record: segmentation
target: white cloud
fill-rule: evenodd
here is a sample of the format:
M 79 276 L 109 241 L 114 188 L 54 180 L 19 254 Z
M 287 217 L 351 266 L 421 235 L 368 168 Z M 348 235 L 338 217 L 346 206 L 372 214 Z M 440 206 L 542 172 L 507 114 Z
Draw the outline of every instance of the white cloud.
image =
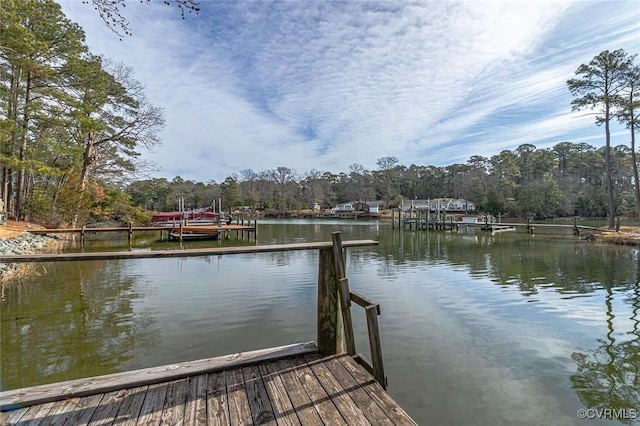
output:
M 79 2 L 63 0 L 63 10 L 86 29 L 91 50 L 135 67 L 137 78 L 145 84 L 150 101 L 166 109 L 167 126 L 163 134 L 164 145 L 149 157 L 160 164 L 167 178 L 176 175 L 195 180 L 221 180 L 244 169 L 264 170 L 284 166 L 303 172 L 313 168 L 339 172 L 356 162 L 375 169 L 376 159 L 389 155 L 398 157 L 402 164 L 444 165 L 464 161 L 474 154 L 489 156 L 524 143 L 549 146 L 560 141 L 591 138 L 602 131 L 587 120 L 573 118 L 566 83 L 580 63 L 587 61 L 602 50 L 622 48 L 638 54 L 640 43 L 637 38 L 640 7 L 638 2 L 611 2 L 440 1 L 392 2 L 201 2 L 202 12 L 183 21 L 177 9 L 153 3 L 126 8 L 134 34 L 121 41 L 106 29 L 93 9 Z

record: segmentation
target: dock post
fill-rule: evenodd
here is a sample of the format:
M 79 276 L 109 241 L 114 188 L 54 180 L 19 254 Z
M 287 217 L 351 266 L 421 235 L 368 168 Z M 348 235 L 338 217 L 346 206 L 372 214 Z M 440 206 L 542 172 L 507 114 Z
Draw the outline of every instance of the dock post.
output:
M 132 222 L 130 221 L 128 225 L 128 241 L 130 245 L 132 241 L 133 228 L 132 230 Z
M 333 249 L 331 247 L 319 249 L 318 289 L 317 310 L 317 338 L 316 342 L 320 353 L 328 355 L 337 353 L 338 319 L 338 292 L 336 276 L 336 270 L 333 266 Z
M 577 223 L 577 216 L 574 216 L 574 220 L 573 233 L 574 235 L 579 236 L 579 231 L 580 233 Z
M 81 228 L 81 245 L 84 246 L 85 240 L 85 226 L 84 224 Z
M 333 258 L 336 275 L 338 282 L 339 302 L 342 322 L 342 329 L 344 337 L 344 341 L 346 348 L 340 348 L 345 350 L 350 355 L 356 355 L 355 341 L 351 313 L 351 302 L 349 285 L 345 269 L 341 233 L 339 232 L 332 232 L 333 250 Z M 338 336 L 339 343 L 342 341 L 341 336 Z
M 391 215 L 392 229 L 395 229 L 395 209 L 391 209 Z
M 183 222 L 180 222 L 179 231 L 179 239 L 182 244 L 183 238 Z
M 398 208 L 398 229 L 402 230 L 402 225 L 401 227 L 402 221 L 402 209 L 400 208 Z

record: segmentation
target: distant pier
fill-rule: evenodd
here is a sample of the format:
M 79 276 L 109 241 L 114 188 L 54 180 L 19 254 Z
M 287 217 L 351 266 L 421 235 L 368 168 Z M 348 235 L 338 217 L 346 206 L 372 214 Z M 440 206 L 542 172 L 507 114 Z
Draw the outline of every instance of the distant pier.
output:
M 173 223 L 162 226 L 134 226 L 130 223 L 128 227 L 106 227 L 102 228 L 96 227 L 66 228 L 34 229 L 27 230 L 29 233 L 42 235 L 51 234 L 78 234 L 83 243 L 87 235 L 102 233 L 120 233 L 126 236 L 131 243 L 135 232 L 159 232 L 161 240 L 205 239 L 229 238 L 235 234 L 236 239 L 255 239 L 257 232 L 257 220 L 252 220 L 237 219 L 235 224 L 232 223 L 226 224 L 195 225 L 181 222 Z

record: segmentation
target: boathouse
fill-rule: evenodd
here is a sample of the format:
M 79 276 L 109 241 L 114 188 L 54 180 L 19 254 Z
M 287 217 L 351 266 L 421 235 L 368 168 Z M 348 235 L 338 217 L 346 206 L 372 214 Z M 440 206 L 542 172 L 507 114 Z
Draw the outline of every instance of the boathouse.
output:
M 436 198 L 432 199 L 403 199 L 401 205 L 402 211 L 421 211 L 440 212 L 451 213 L 472 212 L 476 210 L 474 203 L 465 199 L 459 198 Z

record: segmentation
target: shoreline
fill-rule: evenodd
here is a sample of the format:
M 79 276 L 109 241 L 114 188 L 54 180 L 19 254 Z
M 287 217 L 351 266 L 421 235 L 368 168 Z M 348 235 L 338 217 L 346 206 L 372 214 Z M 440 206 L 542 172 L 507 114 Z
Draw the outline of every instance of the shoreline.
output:
M 40 225 L 27 222 L 8 221 L 6 225 L 0 226 L 0 256 L 5 255 L 49 253 L 58 251 L 64 243 L 61 239 L 47 235 L 30 234 L 29 230 L 46 228 Z M 621 226 L 619 232 L 593 232 L 586 237 L 587 241 L 602 244 L 625 245 L 631 247 L 640 246 L 640 226 Z M 35 265 L 30 264 L 0 263 L 0 286 L 18 284 L 35 273 Z M 382 214 L 378 220 L 391 220 L 391 216 Z
M 0 237 L 0 256 L 6 255 L 23 254 L 33 254 L 57 251 L 63 241 L 48 236 L 31 234 L 25 230 L 17 235 L 8 238 L 4 237 Z M 36 273 L 35 269 L 36 265 L 32 263 L 16 264 L 18 263 L 0 263 L 0 285 L 3 287 L 10 285 L 18 285 L 25 279 L 31 277 Z

